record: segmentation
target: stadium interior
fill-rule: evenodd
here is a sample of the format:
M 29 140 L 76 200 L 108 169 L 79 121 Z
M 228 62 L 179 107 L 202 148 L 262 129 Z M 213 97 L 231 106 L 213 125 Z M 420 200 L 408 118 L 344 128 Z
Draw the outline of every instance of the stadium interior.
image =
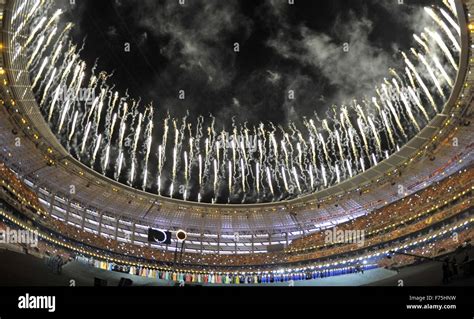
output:
M 9 276 L 0 276 L 0 286 L 68 286 L 72 277 L 76 286 L 177 286 L 181 285 L 216 286 L 397 286 L 402 282 L 410 286 L 474 285 L 474 211 L 473 207 L 474 175 L 474 89 L 474 1 L 445 1 L 456 14 L 459 26 L 459 60 L 457 74 L 442 109 L 410 139 L 384 158 L 373 159 L 367 167 L 356 163 L 357 174 L 346 168 L 344 178 L 340 178 L 340 167 L 336 166 L 333 182 L 297 196 L 279 200 L 243 203 L 193 200 L 162 194 L 125 183 L 99 171 L 72 154 L 47 118 L 48 110 L 34 87 L 42 72 L 46 79 L 41 88 L 47 96 L 48 77 L 35 56 L 49 36 L 60 43 L 59 32 L 48 34 L 33 25 L 45 15 L 43 27 L 50 9 L 35 8 L 49 1 L 17 0 L 0 0 L 2 32 L 0 42 L 0 216 L 0 271 Z M 36 239 L 35 244 L 5 238 L 25 230 Z M 274 192 L 270 173 L 265 173 L 260 186 L 269 194 Z M 61 116 L 51 107 L 53 118 L 60 122 Z M 305 187 L 292 177 L 296 189 Z M 250 179 L 242 182 L 243 188 L 251 187 Z M 46 50 L 43 54 L 54 59 L 54 53 Z M 351 152 L 350 141 L 343 147 Z

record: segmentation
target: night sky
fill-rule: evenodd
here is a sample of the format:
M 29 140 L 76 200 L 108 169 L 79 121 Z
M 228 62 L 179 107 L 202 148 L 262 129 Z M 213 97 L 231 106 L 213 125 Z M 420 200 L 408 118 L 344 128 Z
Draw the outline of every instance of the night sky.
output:
M 399 65 L 399 49 L 407 50 L 412 42 L 412 33 L 421 31 L 421 4 L 426 5 L 435 1 L 413 1 L 405 0 L 405 4 L 398 4 L 398 0 L 336 0 L 320 1 L 296 0 L 294 5 L 289 5 L 287 0 L 186 0 L 183 6 L 176 0 L 80 0 L 70 10 L 67 18 L 75 22 L 74 40 L 80 43 L 85 39 L 82 56 L 91 67 L 97 61 L 97 69 L 115 73 L 112 82 L 121 93 L 127 90 L 132 97 L 141 98 L 144 103 L 152 102 L 159 117 L 169 112 L 173 117 L 182 117 L 188 112 L 191 117 L 213 115 L 219 119 L 218 123 L 228 127 L 233 119 L 251 124 L 270 121 L 281 125 L 317 113 L 321 118 L 330 105 L 350 102 L 353 97 L 372 96 L 374 87 L 387 73 L 388 68 Z M 296 100 L 288 99 L 288 90 L 295 90 Z M 185 90 L 185 100 L 178 99 L 180 90 Z M 234 43 L 239 43 L 241 52 L 234 52 Z M 130 43 L 130 52 L 125 52 L 126 42 Z M 344 51 L 344 43 L 348 44 L 348 52 Z
M 74 22 L 71 42 L 79 45 L 81 57 L 96 74 L 103 71 L 114 76 L 108 79 L 109 87 L 130 99 L 140 100 L 140 107 L 134 111 L 143 112 L 151 102 L 154 109 L 154 127 L 150 150 L 157 150 L 163 133 L 163 121 L 168 115 L 174 119 L 186 118 L 189 130 L 204 131 L 213 121 L 215 132 L 232 132 L 233 127 L 254 127 L 261 123 L 276 130 L 276 139 L 280 139 L 277 126 L 285 127 L 292 133 L 303 128 L 305 117 L 323 119 L 337 117 L 335 105 L 352 105 L 355 100 L 371 100 L 384 78 L 390 78 L 389 68 L 403 70 L 405 66 L 400 51 L 408 52 L 415 44 L 412 34 L 419 34 L 434 23 L 424 11 L 422 7 L 442 1 L 378 0 L 331 0 L 323 1 L 295 0 L 294 5 L 285 0 L 185 0 L 182 6 L 179 0 L 77 0 L 72 7 L 69 0 L 56 0 L 55 5 L 67 10 L 63 22 Z M 167 160 L 160 175 L 162 192 L 178 190 L 170 185 L 187 185 L 189 192 L 188 200 L 198 201 L 198 188 L 202 202 L 233 203 L 265 202 L 293 198 L 295 193 L 284 191 L 280 185 L 277 192 L 239 192 L 235 194 L 220 182 L 216 191 L 209 187 L 208 176 L 204 176 L 203 189 L 196 178 L 184 181 L 184 175 L 175 173 L 183 169 L 182 163 L 174 168 L 171 160 Z M 136 171 L 140 172 L 146 168 L 150 176 L 157 176 L 157 157 L 152 155 L 148 162 L 143 160 L 146 151 L 144 147 L 133 152 L 138 159 Z M 141 189 L 141 178 L 129 181 L 129 174 L 122 173 L 118 180 Z M 147 191 L 158 193 L 158 185 L 148 179 Z M 92 158 L 91 162 L 95 170 L 102 171 L 102 162 Z M 404 123 L 408 135 L 413 136 L 414 128 L 408 123 Z M 164 152 L 172 155 L 174 145 L 168 143 Z M 389 149 L 388 138 L 382 138 L 382 149 Z M 68 146 L 72 156 L 78 157 L 77 148 Z M 110 169 L 103 173 L 114 179 L 114 170 Z M 180 99 L 180 91 L 184 91 L 184 99 Z M 131 133 L 124 139 L 131 142 Z M 145 141 L 141 140 L 137 145 L 144 145 Z M 294 98 L 290 98 L 290 92 L 294 92 Z M 111 144 L 113 157 L 115 146 Z

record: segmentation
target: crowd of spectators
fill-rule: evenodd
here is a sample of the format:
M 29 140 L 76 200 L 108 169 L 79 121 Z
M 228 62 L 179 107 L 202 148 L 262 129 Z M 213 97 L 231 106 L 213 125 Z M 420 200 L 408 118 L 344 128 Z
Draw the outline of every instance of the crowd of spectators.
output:
M 367 216 L 363 216 L 343 224 L 338 225 L 336 229 L 343 230 L 364 230 L 366 235 L 379 231 L 383 232 L 385 227 L 389 228 L 394 224 L 399 224 L 403 221 L 438 204 L 442 205 L 448 199 L 460 191 L 466 190 L 471 191 L 474 178 L 474 168 L 470 168 L 460 174 L 457 173 L 414 194 L 371 213 Z M 292 242 L 287 251 L 302 251 L 321 247 L 327 245 L 325 238 L 325 232 L 321 231 L 298 239 Z
M 421 260 L 416 257 L 401 255 L 394 255 L 389 259 L 382 256 L 377 264 L 343 266 L 336 266 L 324 269 L 314 268 L 298 269 L 283 271 L 279 270 L 261 271 L 245 271 L 234 272 L 227 270 L 212 272 L 201 270 L 188 271 L 178 270 L 160 270 L 143 266 L 131 266 L 108 261 L 85 257 L 71 253 L 47 242 L 40 242 L 37 248 L 52 271 L 60 274 L 62 266 L 68 261 L 76 260 L 93 266 L 100 269 L 130 274 L 148 278 L 174 282 L 182 284 L 197 283 L 226 284 L 252 284 L 285 283 L 291 284 L 292 282 L 308 280 L 315 280 L 329 277 L 356 273 L 375 268 L 382 267 L 389 269 L 395 269 L 413 264 Z M 458 232 L 456 238 L 449 236 L 428 243 L 413 249 L 409 249 L 407 252 L 421 256 L 439 259 L 463 246 L 469 245 L 474 235 L 474 229 L 467 228 Z M 5 230 L 5 226 L 0 222 L 0 228 Z M 450 261 L 450 270 L 452 262 Z
M 434 242 L 422 247 L 410 250 L 409 254 L 440 260 L 440 257 L 448 253 L 455 251 L 461 246 L 472 245 L 472 240 L 474 237 L 474 229 L 470 228 L 462 232 L 458 233 L 456 238 L 450 237 Z M 378 266 L 392 269 L 407 266 L 421 261 L 419 257 L 396 254 L 390 258 L 381 259 Z
M 382 233 L 368 238 L 364 238 L 363 249 L 380 244 L 386 243 L 405 236 L 416 233 L 423 229 L 428 228 L 432 225 L 464 212 L 470 207 L 472 206 L 472 199 L 467 199 L 459 203 L 426 218 L 420 218 L 415 222 L 407 225 L 403 224 L 399 227 L 388 232 Z M 334 245 L 309 252 L 301 252 L 297 254 L 293 254 L 288 257 L 288 261 L 294 262 L 297 261 L 310 260 L 334 255 L 352 252 L 361 249 L 360 243 L 342 243 L 344 244 Z
M 43 210 L 38 197 L 32 190 L 23 183 L 19 179 L 14 172 L 13 172 L 0 161 L 0 186 L 1 190 L 17 200 L 17 203 L 22 206 L 22 210 L 27 210 L 31 213 L 38 213 L 45 214 L 44 210 Z
M 431 225 L 462 212 L 471 206 L 471 200 L 468 198 L 426 216 L 413 219 L 414 215 L 424 212 L 431 206 L 448 201 L 453 195 L 465 190 L 471 191 L 474 169 L 470 168 L 459 174 L 455 174 L 419 192 L 387 206 L 370 214 L 337 226 L 338 230 L 345 230 L 364 229 L 366 235 L 364 247 L 386 242 L 418 231 Z M 174 252 L 155 249 L 148 245 L 141 245 L 122 242 L 86 231 L 58 220 L 44 213 L 34 192 L 27 187 L 5 166 L 0 165 L 0 177 L 3 193 L 18 200 L 22 208 L 27 207 L 33 210 L 32 214 L 40 212 L 44 218 L 40 221 L 43 225 L 67 238 L 101 250 L 125 256 L 133 256 L 147 260 L 173 264 L 178 256 Z M 180 263 L 194 265 L 248 266 L 255 265 L 269 265 L 308 260 L 350 252 L 362 248 L 356 243 L 326 245 L 324 232 L 319 232 L 294 241 L 284 252 L 237 255 L 208 254 L 186 253 L 178 257 Z

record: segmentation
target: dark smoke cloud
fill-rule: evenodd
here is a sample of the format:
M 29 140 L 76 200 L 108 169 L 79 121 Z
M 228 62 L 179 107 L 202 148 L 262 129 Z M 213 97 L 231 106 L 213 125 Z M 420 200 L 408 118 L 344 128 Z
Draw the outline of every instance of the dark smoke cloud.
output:
M 175 1 L 161 0 L 115 0 L 112 9 L 125 20 L 109 24 L 104 31 L 112 43 L 122 41 L 124 28 L 133 35 L 133 50 L 137 50 L 151 64 L 147 74 L 126 76 L 118 72 L 114 80 L 122 84 L 117 87 L 126 87 L 128 80 L 139 86 L 138 94 L 144 95 L 144 101 L 153 100 L 163 113 L 168 111 L 174 116 L 184 116 L 188 109 L 191 115 L 203 115 L 214 114 L 222 125 L 228 125 L 232 121 L 256 123 L 270 121 L 282 124 L 289 121 L 297 121 L 303 116 L 311 116 L 315 112 L 321 115 L 333 104 L 349 103 L 352 99 L 373 95 L 375 85 L 388 75 L 388 68 L 400 65 L 398 51 L 408 43 L 412 33 L 421 31 L 427 22 L 419 5 L 399 5 L 397 0 L 374 1 L 360 1 L 359 10 L 342 12 L 323 30 L 317 30 L 308 25 L 308 21 L 294 19 L 294 9 L 284 0 L 262 0 L 252 13 L 244 12 L 245 1 L 186 0 L 184 6 Z M 263 58 L 252 52 L 255 47 L 251 42 L 257 27 L 263 25 L 266 33 L 261 39 L 260 49 L 266 50 Z M 373 12 L 391 17 L 392 21 L 381 21 Z M 185 90 L 186 98 L 183 102 L 177 98 L 179 89 Z M 241 44 L 241 52 L 237 54 L 232 50 L 234 42 Z M 289 100 L 287 93 L 294 89 L 296 100 Z M 92 5 L 86 1 L 78 7 L 82 15 L 85 5 Z M 79 14 L 77 23 L 80 27 L 82 19 Z M 348 52 L 344 51 L 344 43 L 348 44 Z M 337 5 L 344 7 L 342 1 L 336 1 Z M 381 29 L 388 34 L 380 37 Z

